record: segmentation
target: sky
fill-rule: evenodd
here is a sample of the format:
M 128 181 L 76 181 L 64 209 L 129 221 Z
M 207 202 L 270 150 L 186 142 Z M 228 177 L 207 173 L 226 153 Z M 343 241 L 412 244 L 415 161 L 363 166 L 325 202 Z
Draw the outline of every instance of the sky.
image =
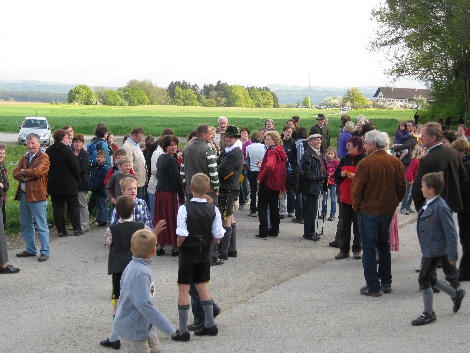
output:
M 283 1 L 253 0 L 224 1 L 206 0 L 135 0 L 131 1 L 113 0 L 82 0 L 73 2 L 60 0 L 16 0 L 2 3 L 0 14 L 0 80 L 33 80 L 95 86 L 124 87 L 131 79 L 148 80 L 161 87 L 167 87 L 171 81 L 184 81 L 201 85 L 221 81 L 233 85 L 265 87 L 269 85 L 337 87 L 386 86 L 424 88 L 420 82 L 404 80 L 394 82 L 383 73 L 388 64 L 383 54 L 368 52 L 367 47 L 376 25 L 370 18 L 371 10 L 380 3 L 376 0 Z

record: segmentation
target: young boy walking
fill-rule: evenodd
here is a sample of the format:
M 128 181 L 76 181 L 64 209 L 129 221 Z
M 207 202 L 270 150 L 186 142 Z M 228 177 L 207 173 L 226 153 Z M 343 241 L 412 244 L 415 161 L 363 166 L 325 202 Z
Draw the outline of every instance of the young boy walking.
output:
M 115 205 L 117 214 L 120 216 L 118 223 L 114 225 L 110 225 L 107 230 L 105 235 L 106 245 L 109 251 L 108 264 L 108 274 L 112 276 L 112 293 L 113 319 L 114 319 L 120 294 L 120 285 L 122 274 L 129 263 L 132 259 L 131 244 L 131 236 L 138 230 L 145 229 L 150 230 L 144 223 L 133 221 L 132 216 L 134 209 L 134 202 L 131 197 L 123 195 L 117 198 Z M 101 346 L 110 347 L 116 349 L 120 349 L 120 342 L 117 337 L 111 334 L 108 339 L 100 341 Z M 157 235 L 165 228 L 165 222 L 163 220 L 156 224 L 154 231 Z
M 131 197 L 134 202 L 134 211 L 132 215 L 132 220 L 142 222 L 147 225 L 151 229 L 153 229 L 151 219 L 147 205 L 145 201 L 136 197 L 137 195 L 137 180 L 132 177 L 126 177 L 120 181 L 120 185 L 122 194 Z M 115 209 L 113 212 L 111 219 L 111 224 L 116 224 L 120 218 Z
M 143 352 L 148 352 L 152 353 L 161 352 L 161 347 L 157 335 L 157 328 L 168 336 L 172 335 L 175 331 L 174 327 L 168 319 L 156 308 L 154 303 L 155 287 L 152 269 L 150 267 L 153 258 L 156 252 L 156 235 L 152 232 L 143 228 L 133 234 L 131 240 L 131 251 L 134 257 L 122 274 L 120 298 L 113 326 L 113 335 L 120 338 L 126 352 L 134 353 Z
M 95 225 L 102 226 L 107 226 L 107 205 L 105 188 L 104 181 L 109 168 L 105 162 L 106 160 L 106 156 L 105 152 L 100 150 L 96 155 L 96 164 L 94 164 L 91 174 L 91 178 L 90 180 L 91 186 L 91 190 L 92 194 L 90 198 L 94 198 L 95 203 L 96 207 L 96 220 Z
M 452 213 L 446 203 L 440 196 L 444 186 L 444 178 L 442 172 L 425 174 L 422 179 L 422 192 L 427 201 L 418 214 L 417 231 L 423 258 L 418 280 L 423 297 L 424 307 L 423 313 L 416 319 L 410 323 L 414 326 L 426 325 L 433 322 L 437 319 L 433 309 L 433 294 L 432 285 L 449 295 L 453 302 L 453 312 L 455 313 L 459 310 L 465 294 L 465 290 L 459 289 L 458 272 L 456 266 L 457 256 L 457 235 L 453 218 Z M 436 270 L 439 261 L 441 261 L 444 272 L 451 285 L 437 279 Z
M 202 173 L 197 173 L 192 177 L 190 189 L 194 197 L 185 205 L 179 207 L 177 219 L 177 244 L 180 249 L 180 254 L 178 275 L 179 295 L 178 299 L 179 329 L 171 336 L 172 340 L 186 342 L 190 340 L 190 334 L 187 327 L 189 307 L 190 307 L 188 298 L 191 280 L 193 280 L 202 302 L 205 316 L 205 326 L 195 331 L 195 335 L 207 335 L 214 336 L 218 334 L 218 328 L 214 321 L 212 297 L 205 284 L 210 280 L 211 257 L 210 248 L 211 243 L 218 243 L 225 233 L 222 223 L 220 212 L 213 204 L 207 202 L 206 194 L 210 189 L 210 180 L 208 176 Z
M 135 176 L 129 172 L 132 168 L 130 159 L 126 157 L 122 157 L 117 161 L 118 171 L 111 175 L 106 185 L 106 194 L 109 201 L 114 206 L 118 197 L 122 195 L 122 193 L 120 185 L 120 181 L 127 177 L 131 177 L 137 180 Z

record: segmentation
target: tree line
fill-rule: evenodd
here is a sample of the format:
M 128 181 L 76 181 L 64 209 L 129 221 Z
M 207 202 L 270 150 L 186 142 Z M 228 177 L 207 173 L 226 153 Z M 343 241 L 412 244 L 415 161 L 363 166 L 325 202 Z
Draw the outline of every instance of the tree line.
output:
M 276 94 L 266 87 L 246 87 L 239 85 L 229 85 L 220 81 L 215 84 L 205 84 L 201 89 L 198 85 L 183 81 L 172 81 L 166 89 L 158 87 L 148 80 L 131 80 L 127 85 L 116 90 L 97 87 L 94 92 L 88 85 L 79 85 L 68 91 L 67 100 L 69 104 L 93 105 L 97 104 L 115 106 L 161 105 L 197 106 L 212 107 L 235 107 L 258 108 L 279 108 L 279 102 Z

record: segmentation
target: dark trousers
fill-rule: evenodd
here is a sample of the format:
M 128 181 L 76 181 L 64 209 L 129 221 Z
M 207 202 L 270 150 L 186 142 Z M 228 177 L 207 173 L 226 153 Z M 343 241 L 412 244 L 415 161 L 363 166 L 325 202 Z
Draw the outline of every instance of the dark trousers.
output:
M 78 195 L 76 194 L 74 195 L 51 195 L 52 206 L 54 222 L 58 233 L 66 234 L 65 217 L 65 203 L 67 206 L 67 208 L 70 213 L 70 219 L 74 230 L 81 230 L 79 208 Z
M 459 269 L 459 274 L 462 279 L 470 279 L 470 212 L 461 212 L 457 213 L 457 217 L 459 230 L 459 235 L 460 241 L 462 248 L 462 256 L 460 260 Z
M 303 205 L 305 201 L 305 198 L 302 193 L 296 193 L 295 196 L 295 218 L 300 221 L 302 221 L 304 220 L 303 211 Z
M 304 194 L 303 215 L 304 213 L 304 236 L 308 237 L 312 237 L 316 235 L 315 232 L 315 223 L 318 210 L 318 203 L 320 195 Z
M 455 265 L 451 265 L 448 261 L 447 254 L 446 256 L 429 258 L 427 257 L 423 257 L 421 263 L 421 268 L 418 280 L 421 289 L 427 289 L 436 284 L 437 278 L 436 269 L 439 262 L 440 261 L 442 265 L 444 274 L 446 279 L 450 284 L 455 289 L 459 287 L 458 278 L 458 271 Z
M 259 183 L 258 202 L 258 212 L 260 225 L 259 226 L 259 235 L 264 236 L 269 234 L 272 235 L 277 235 L 279 232 L 279 225 L 280 221 L 279 214 L 279 191 L 271 189 L 263 183 Z M 271 228 L 268 232 L 268 205 L 269 207 Z
M 361 242 L 358 223 L 357 218 L 357 213 L 353 210 L 352 205 L 346 203 L 340 202 L 340 211 L 342 219 L 342 223 L 341 238 L 342 239 L 341 252 L 347 254 L 350 252 L 351 244 L 350 246 L 351 238 L 351 223 L 353 226 L 353 231 L 354 235 L 352 249 L 353 252 L 361 252 Z
M 260 171 L 249 171 L 248 174 L 249 183 L 250 187 L 250 212 L 255 213 L 257 212 L 257 201 L 256 203 L 258 187 L 257 180 L 257 179 L 259 172 Z
M 201 324 L 205 322 L 205 315 L 201 300 L 198 292 L 193 281 L 192 281 L 190 285 L 189 296 L 190 294 L 191 302 L 191 309 L 194 316 L 194 323 L 196 326 Z M 213 301 L 213 309 L 221 311 L 220 310 L 219 306 Z

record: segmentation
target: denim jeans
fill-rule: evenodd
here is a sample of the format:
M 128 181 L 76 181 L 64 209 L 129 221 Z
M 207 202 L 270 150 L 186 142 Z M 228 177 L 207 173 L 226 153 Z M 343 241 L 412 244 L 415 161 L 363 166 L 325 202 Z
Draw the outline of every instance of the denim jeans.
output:
M 409 210 L 411 206 L 412 199 L 411 192 L 412 187 L 412 183 L 410 184 L 407 180 L 406 189 L 406 193 L 402 201 L 400 209 L 403 210 Z
M 41 244 L 40 253 L 49 256 L 49 231 L 47 221 L 47 200 L 32 202 L 27 202 L 25 193 L 21 193 L 20 200 L 20 213 L 21 233 L 26 245 L 25 251 L 31 254 L 36 254 L 37 252 L 34 239 L 35 233 L 34 223 L 38 228 L 38 237 Z
M 363 213 L 359 211 L 357 213 L 363 253 L 362 259 L 364 274 L 367 286 L 370 291 L 379 291 L 381 285 L 386 286 L 390 286 L 392 282 L 391 265 L 391 257 L 389 241 L 389 230 L 393 215 L 375 216 Z M 376 254 L 378 254 L 379 263 L 377 268 Z
M 99 222 L 107 222 L 107 216 L 108 212 L 107 205 L 107 198 L 97 193 L 94 193 L 93 195 L 95 199 L 96 209 L 96 221 Z
M 328 185 L 328 190 L 323 191 L 322 196 L 323 196 L 322 205 L 322 214 L 327 214 L 327 210 L 328 194 L 329 194 L 330 201 L 331 205 L 330 215 L 336 215 L 336 185 Z
M 154 208 L 155 194 L 148 193 L 149 203 L 148 202 L 149 213 L 152 220 L 153 217 Z
M 191 309 L 194 316 L 194 325 L 198 326 L 199 325 L 205 322 L 205 315 L 201 300 L 198 292 L 194 283 L 192 282 L 190 286 L 189 294 L 191 299 Z M 220 310 L 219 306 L 213 301 L 213 307 L 216 311 L 218 309 Z
M 304 199 L 303 209 L 304 213 L 304 236 L 311 237 L 315 236 L 315 222 L 318 210 L 319 195 L 304 194 Z

